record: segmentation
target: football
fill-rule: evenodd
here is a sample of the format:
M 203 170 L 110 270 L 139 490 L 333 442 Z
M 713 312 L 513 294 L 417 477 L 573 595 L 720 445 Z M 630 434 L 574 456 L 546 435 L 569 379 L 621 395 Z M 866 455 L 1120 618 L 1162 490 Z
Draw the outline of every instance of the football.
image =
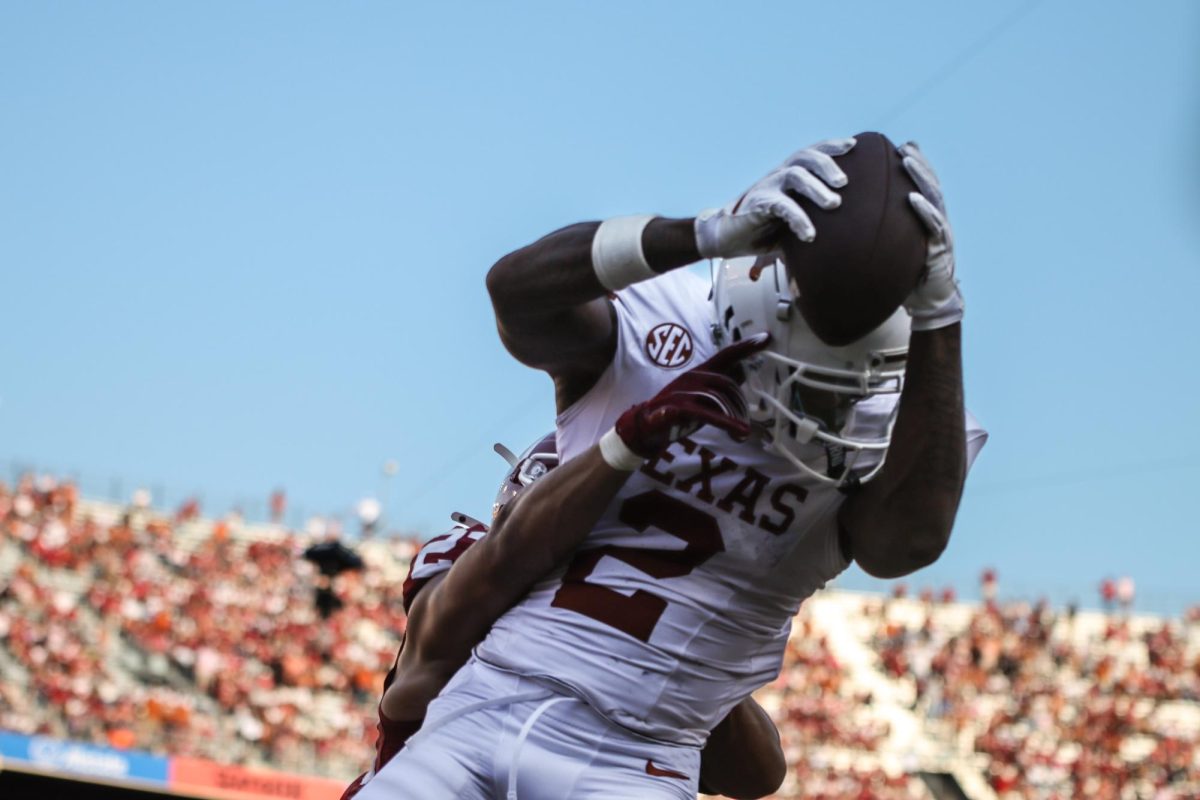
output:
M 838 190 L 843 200 L 838 208 L 825 212 L 808 199 L 793 194 L 814 223 L 817 233 L 813 242 L 802 242 L 788 230 L 782 242 L 783 259 L 797 295 L 797 306 L 811 328 L 827 345 L 842 346 L 861 338 L 891 316 L 914 287 L 926 263 L 926 230 L 907 199 L 918 188 L 906 171 L 895 145 L 883 133 L 858 133 L 856 147 L 835 159 L 848 178 L 848 185 Z

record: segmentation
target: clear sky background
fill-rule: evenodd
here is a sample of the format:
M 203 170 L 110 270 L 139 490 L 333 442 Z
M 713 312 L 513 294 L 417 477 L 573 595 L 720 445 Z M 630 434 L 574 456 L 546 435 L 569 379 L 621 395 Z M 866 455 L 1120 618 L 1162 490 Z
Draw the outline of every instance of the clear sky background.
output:
M 730 199 L 793 150 L 821 138 L 872 129 L 919 141 L 940 172 L 947 194 L 968 310 L 965 324 L 968 403 L 993 434 L 970 479 L 953 544 L 940 562 L 909 583 L 956 586 L 970 597 L 982 566 L 998 567 L 1003 592 L 1092 602 L 1102 576 L 1131 574 L 1144 607 L 1170 611 L 1200 600 L 1199 429 L 1200 351 L 1200 4 L 1192 2 L 815 3 L 811 2 L 271 3 L 30 3 L 0 2 L 0 476 L 25 463 L 77 476 L 93 496 L 150 486 L 169 505 L 198 492 L 210 513 L 238 504 L 260 514 L 271 489 L 286 487 L 294 517 L 337 513 L 350 520 L 357 499 L 382 492 L 381 464 L 394 457 L 401 467 L 386 496 L 390 526 L 438 534 L 454 509 L 485 516 L 504 465 L 489 449 L 499 439 L 518 449 L 552 426 L 551 383 L 507 357 L 495 336 L 483 275 L 498 256 L 566 223 L 637 211 L 683 216 Z M 853 569 L 841 585 L 879 588 Z

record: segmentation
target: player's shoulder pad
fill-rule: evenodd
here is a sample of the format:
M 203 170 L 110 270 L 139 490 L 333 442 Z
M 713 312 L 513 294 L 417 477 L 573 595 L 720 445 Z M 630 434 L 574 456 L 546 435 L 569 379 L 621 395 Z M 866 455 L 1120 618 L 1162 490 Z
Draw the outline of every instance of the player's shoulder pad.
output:
M 487 525 L 464 515 L 457 514 L 453 516 L 456 524 L 450 531 L 430 539 L 423 544 L 409 565 L 409 571 L 402 588 L 402 599 L 405 612 L 409 611 L 418 593 L 431 578 L 449 570 L 457 559 L 472 545 L 484 537 L 489 530 Z

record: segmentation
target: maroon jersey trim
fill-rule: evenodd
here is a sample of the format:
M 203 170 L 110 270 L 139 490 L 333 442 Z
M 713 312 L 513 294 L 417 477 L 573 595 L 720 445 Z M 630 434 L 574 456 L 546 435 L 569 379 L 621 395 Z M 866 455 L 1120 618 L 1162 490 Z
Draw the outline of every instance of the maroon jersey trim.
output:
M 461 526 L 425 542 L 410 563 L 408 574 L 402 587 L 402 598 L 404 609 L 407 613 L 420 590 L 432 578 L 450 569 L 454 562 L 488 531 L 487 525 L 479 524 L 468 527 Z

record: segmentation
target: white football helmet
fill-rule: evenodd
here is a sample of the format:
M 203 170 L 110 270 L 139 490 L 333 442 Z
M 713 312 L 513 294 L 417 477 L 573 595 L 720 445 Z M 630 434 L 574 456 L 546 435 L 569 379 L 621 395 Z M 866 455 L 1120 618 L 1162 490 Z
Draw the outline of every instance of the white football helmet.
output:
M 785 267 L 778 259 L 749 257 L 717 262 L 713 293 L 716 314 L 715 335 L 723 346 L 760 332 L 771 333 L 771 344 L 758 358 L 747 361 L 746 394 L 752 420 L 765 430 L 768 444 L 806 474 L 844 489 L 872 479 L 882 466 L 890 440 L 897 404 L 876 396 L 899 393 L 903 387 L 911 319 L 903 308 L 861 339 L 840 348 L 826 345 L 813 333 L 794 304 L 795 286 L 789 283 Z M 829 401 L 821 416 L 804 406 L 825 398 Z
M 492 516 L 494 522 L 502 508 L 514 499 L 522 492 L 558 465 L 558 458 L 555 431 L 551 431 L 532 444 L 519 456 L 500 443 L 494 444 L 494 450 L 508 463 L 510 468 L 499 489 L 494 502 Z

